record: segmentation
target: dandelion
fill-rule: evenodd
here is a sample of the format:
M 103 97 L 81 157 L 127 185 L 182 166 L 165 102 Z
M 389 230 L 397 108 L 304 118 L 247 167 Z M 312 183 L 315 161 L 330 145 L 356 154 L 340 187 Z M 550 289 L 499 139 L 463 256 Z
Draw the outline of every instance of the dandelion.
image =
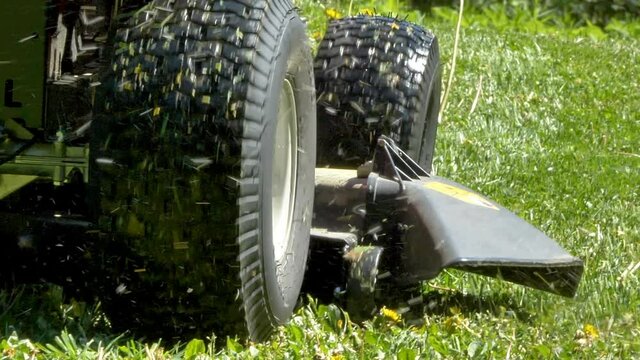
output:
M 16 352 L 15 348 L 11 347 L 6 347 L 2 352 L 3 357 L 13 358 L 16 354 Z
M 462 314 L 461 308 L 457 306 L 453 306 L 448 309 L 452 316 L 447 317 L 444 322 L 444 326 L 447 331 L 452 332 L 458 329 L 464 328 L 471 332 L 475 334 L 467 325 L 464 317 Z
M 597 329 L 594 325 L 590 324 L 585 324 L 583 330 L 586 336 L 591 339 L 596 339 L 599 337 L 599 333 Z
M 393 321 L 398 323 L 401 319 L 401 315 L 397 312 L 391 309 L 389 309 L 384 306 L 383 306 L 380 311 L 381 315 L 388 319 Z
M 375 11 L 369 8 L 363 8 L 365 9 L 361 9 L 360 12 L 362 15 L 369 16 L 375 16 Z
M 455 315 L 454 316 L 448 317 L 445 319 L 444 324 L 445 329 L 449 332 L 453 332 L 463 326 L 462 321 L 459 316 Z
M 333 19 L 338 19 L 342 18 L 342 14 L 337 10 L 334 8 L 328 8 L 325 10 L 325 14 L 328 18 Z
M 595 326 L 591 324 L 585 324 L 582 329 L 578 329 L 574 337 L 574 341 L 581 347 L 585 348 L 590 347 L 599 336 L 599 332 Z

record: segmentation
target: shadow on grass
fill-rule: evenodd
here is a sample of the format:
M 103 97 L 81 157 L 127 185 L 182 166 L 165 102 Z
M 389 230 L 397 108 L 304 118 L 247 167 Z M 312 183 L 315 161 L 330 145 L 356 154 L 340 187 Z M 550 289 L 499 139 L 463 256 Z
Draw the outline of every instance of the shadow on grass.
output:
M 423 295 L 423 311 L 421 315 L 426 316 L 448 316 L 456 312 L 468 316 L 480 313 L 487 313 L 497 317 L 507 317 L 514 318 L 526 323 L 531 323 L 534 319 L 534 315 L 527 311 L 516 303 L 510 295 L 506 294 L 496 294 L 488 296 L 480 296 L 472 294 L 465 294 L 458 292 L 431 291 Z
M 50 343 L 65 329 L 80 341 L 96 338 L 103 339 L 115 337 L 107 320 L 98 305 L 80 302 L 64 297 L 62 287 L 48 283 L 41 284 L 19 285 L 12 288 L 0 289 L 0 338 L 7 338 L 15 331 L 20 337 L 43 343 Z M 445 317 L 459 314 L 469 318 L 477 314 L 487 314 L 497 317 L 511 318 L 528 324 L 535 320 L 535 316 L 517 304 L 509 294 L 476 295 L 446 290 L 434 290 L 423 294 L 422 306 L 414 306 L 410 312 L 403 316 L 408 325 L 418 322 L 425 317 L 438 316 Z M 330 302 L 319 300 L 322 305 Z M 365 321 L 371 318 L 359 320 Z
M 38 342 L 49 343 L 65 329 L 79 339 L 84 340 L 109 334 L 108 322 L 97 304 L 91 304 L 64 297 L 62 287 L 49 283 L 41 284 L 21 284 L 0 289 L 0 338 L 7 338 L 15 331 L 21 338 L 27 338 Z

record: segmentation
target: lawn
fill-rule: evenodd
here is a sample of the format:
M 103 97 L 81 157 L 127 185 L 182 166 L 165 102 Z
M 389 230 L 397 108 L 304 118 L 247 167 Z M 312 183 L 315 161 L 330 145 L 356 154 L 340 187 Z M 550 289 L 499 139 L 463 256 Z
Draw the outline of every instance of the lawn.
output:
M 576 298 L 566 299 L 504 282 L 451 270 L 424 286 L 426 305 L 423 325 L 413 326 L 383 314 L 358 326 L 341 309 L 311 302 L 297 312 L 289 325 L 281 328 L 266 344 L 250 344 L 240 340 L 200 339 L 184 344 L 138 342 L 109 332 L 108 323 L 92 305 L 63 304 L 56 288 L 25 288 L 22 294 L 0 293 L 1 357 L 96 358 L 228 358 L 307 358 L 330 359 L 367 358 L 564 358 L 640 358 L 640 195 L 640 41 L 629 34 L 639 28 L 638 24 L 617 24 L 618 29 L 553 27 L 526 12 L 507 19 L 500 9 L 466 14 L 460 33 L 457 63 L 446 109 L 439 130 L 434 168 L 437 174 L 455 180 L 488 195 L 547 233 L 574 255 L 584 260 L 585 272 Z M 445 83 L 450 75 L 457 16 L 455 9 L 438 9 L 429 16 L 398 5 L 396 1 L 329 1 L 327 6 L 316 1 L 298 0 L 301 11 L 309 20 L 311 38 L 319 36 L 327 20 L 326 9 L 330 7 L 343 15 L 373 8 L 379 13 L 408 14 L 410 20 L 422 23 L 439 36 Z

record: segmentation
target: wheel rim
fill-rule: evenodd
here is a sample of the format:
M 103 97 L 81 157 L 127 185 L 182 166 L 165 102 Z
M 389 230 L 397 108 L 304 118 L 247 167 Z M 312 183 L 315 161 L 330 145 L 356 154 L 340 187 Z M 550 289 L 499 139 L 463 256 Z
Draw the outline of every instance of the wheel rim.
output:
M 272 238 L 274 249 L 274 256 L 277 263 L 281 262 L 287 252 L 291 237 L 291 227 L 295 203 L 297 164 L 298 133 L 295 97 L 293 87 L 289 79 L 284 79 L 276 122 L 273 163 L 272 184 Z

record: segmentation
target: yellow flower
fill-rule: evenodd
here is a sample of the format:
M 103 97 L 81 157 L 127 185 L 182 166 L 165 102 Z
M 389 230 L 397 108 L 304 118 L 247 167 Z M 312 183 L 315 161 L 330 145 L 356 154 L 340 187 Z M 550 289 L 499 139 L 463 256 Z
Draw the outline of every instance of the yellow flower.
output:
M 451 332 L 463 327 L 465 327 L 465 320 L 460 308 L 457 306 L 453 306 L 448 309 L 452 316 L 447 317 L 444 322 L 444 326 L 447 331 Z
M 16 350 L 12 347 L 7 347 L 9 348 L 5 348 L 2 352 L 3 357 L 5 356 L 9 358 L 13 358 L 15 356 L 16 352 Z
M 386 318 L 391 320 L 395 322 L 399 322 L 401 319 L 401 314 L 400 314 L 395 311 L 391 309 L 389 309 L 383 306 L 380 311 L 381 315 L 382 315 Z
M 360 14 L 368 16 L 375 16 L 375 11 L 369 8 L 365 8 L 360 10 Z
M 585 324 L 583 329 L 586 336 L 587 337 L 591 339 L 596 339 L 599 337 L 599 333 L 597 329 L 594 325 L 590 324 Z
M 317 41 L 321 41 L 323 38 L 323 33 L 321 31 L 317 31 L 312 34 L 312 38 Z
M 582 329 L 577 329 L 574 338 L 574 340 L 579 346 L 584 348 L 589 347 L 595 342 L 599 335 L 597 328 L 591 324 L 585 324 Z
M 455 315 L 454 316 L 448 317 L 445 319 L 444 323 L 444 327 L 448 332 L 452 332 L 462 327 L 463 326 L 463 322 L 461 318 L 459 316 Z
M 342 14 L 337 10 L 334 8 L 327 8 L 325 11 L 326 16 L 330 18 L 331 19 L 338 19 L 342 18 Z

